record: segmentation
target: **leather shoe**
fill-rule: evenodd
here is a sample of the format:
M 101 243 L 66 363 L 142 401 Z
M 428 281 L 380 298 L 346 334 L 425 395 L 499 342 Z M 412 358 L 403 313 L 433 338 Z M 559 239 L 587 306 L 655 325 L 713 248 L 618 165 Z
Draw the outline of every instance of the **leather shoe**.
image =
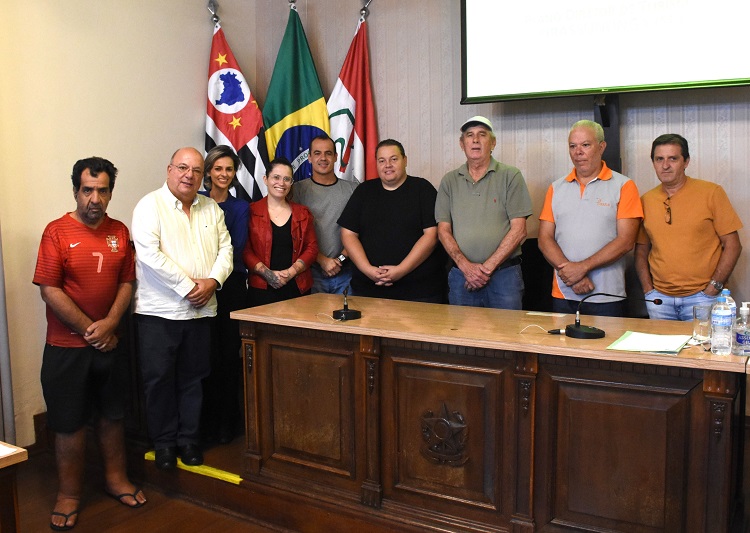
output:
M 155 449 L 155 466 L 159 469 L 165 470 L 170 469 L 174 469 L 176 466 L 177 456 L 175 447 L 169 447 L 165 448 Z
M 203 464 L 203 455 L 199 447 L 195 444 L 187 444 L 179 447 L 178 451 L 183 464 L 190 466 L 197 466 Z

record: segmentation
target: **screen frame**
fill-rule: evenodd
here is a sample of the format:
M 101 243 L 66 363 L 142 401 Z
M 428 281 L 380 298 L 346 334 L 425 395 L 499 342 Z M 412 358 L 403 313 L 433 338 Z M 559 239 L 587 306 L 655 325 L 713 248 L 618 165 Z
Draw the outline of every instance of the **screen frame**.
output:
M 743 86 L 750 85 L 750 75 L 746 78 L 739 78 L 708 80 L 696 80 L 666 83 L 596 87 L 584 87 L 567 90 L 555 90 L 520 93 L 479 95 L 469 96 L 468 75 L 467 24 L 467 2 L 472 0 L 460 0 L 461 42 L 461 104 L 472 104 L 535 99 L 569 97 L 587 95 L 602 95 L 641 92 L 724 87 Z

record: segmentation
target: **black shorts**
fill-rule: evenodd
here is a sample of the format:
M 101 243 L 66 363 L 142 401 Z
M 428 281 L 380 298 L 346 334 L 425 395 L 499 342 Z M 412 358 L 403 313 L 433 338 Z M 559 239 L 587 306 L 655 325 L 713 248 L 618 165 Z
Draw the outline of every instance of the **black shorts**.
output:
M 41 374 L 41 380 L 44 398 L 47 405 L 47 425 L 53 431 L 63 433 L 71 433 L 80 429 L 95 416 L 100 416 L 110 420 L 118 420 L 124 418 L 128 365 L 127 355 L 120 347 L 110 352 L 104 353 L 92 347 L 72 348 L 59 347 L 45 344 Z

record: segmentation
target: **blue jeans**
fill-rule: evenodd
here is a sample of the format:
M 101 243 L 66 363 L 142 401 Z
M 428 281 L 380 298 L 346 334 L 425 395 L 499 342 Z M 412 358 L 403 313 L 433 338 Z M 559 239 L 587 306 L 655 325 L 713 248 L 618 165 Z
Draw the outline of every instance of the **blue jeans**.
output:
M 647 309 L 650 319 L 680 320 L 685 321 L 693 320 L 693 306 L 700 305 L 713 305 L 716 300 L 716 296 L 708 296 L 701 291 L 691 295 L 679 297 L 669 296 L 654 289 L 644 295 L 647 299 L 652 300 L 658 298 L 663 302 L 660 306 L 650 302 L 646 302 Z
M 352 276 L 352 269 L 351 265 L 345 265 L 337 275 L 332 277 L 327 277 L 316 262 L 311 268 L 313 283 L 311 293 L 342 294 L 350 284 Z
M 459 268 L 453 267 L 448 274 L 449 295 L 449 304 L 454 305 L 521 310 L 524 287 L 521 265 L 514 265 L 494 272 L 485 286 L 478 290 L 469 292 L 465 287 L 465 277 Z

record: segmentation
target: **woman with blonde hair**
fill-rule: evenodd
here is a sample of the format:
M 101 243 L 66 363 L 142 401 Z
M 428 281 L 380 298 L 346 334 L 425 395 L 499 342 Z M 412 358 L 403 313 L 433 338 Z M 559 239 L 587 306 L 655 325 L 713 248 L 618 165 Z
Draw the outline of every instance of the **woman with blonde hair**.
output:
M 247 271 L 241 256 L 247 237 L 249 203 L 232 195 L 229 190 L 237 184 L 236 173 L 241 164 L 240 159 L 230 146 L 218 145 L 208 152 L 205 161 L 204 194 L 217 202 L 224 213 L 226 225 L 232 241 L 234 255 L 232 272 L 220 290 L 216 292 L 218 308 L 212 335 L 211 374 L 204 381 L 204 395 L 201 426 L 204 442 L 209 445 L 217 441 L 222 445 L 232 441 L 239 433 L 240 424 L 242 420 L 240 402 L 241 371 L 239 327 L 237 321 L 230 319 L 229 312 L 246 307 L 247 291 Z

